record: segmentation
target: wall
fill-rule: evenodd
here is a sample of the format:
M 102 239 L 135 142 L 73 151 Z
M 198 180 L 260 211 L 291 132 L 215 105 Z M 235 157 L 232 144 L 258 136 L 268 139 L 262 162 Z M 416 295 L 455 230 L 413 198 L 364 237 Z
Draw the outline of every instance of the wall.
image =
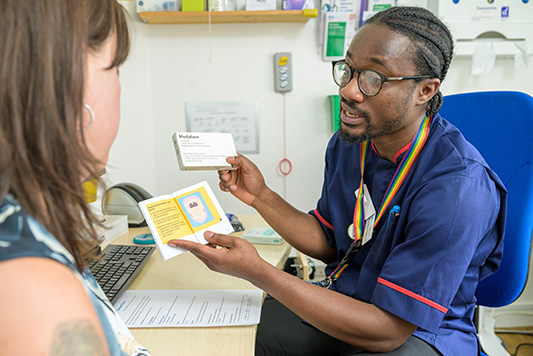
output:
M 121 78 L 123 86 L 121 128 L 111 156 L 108 178 L 111 182 L 132 181 L 143 186 L 154 194 L 163 194 L 206 178 L 212 186 L 217 186 L 218 178 L 216 172 L 182 172 L 178 170 L 171 139 L 172 132 L 186 130 L 185 117 L 185 102 L 190 101 L 258 101 L 260 105 L 260 154 L 248 156 L 262 169 L 268 184 L 283 196 L 287 190 L 287 198 L 299 208 L 305 210 L 313 208 L 320 190 L 324 150 L 331 133 L 327 95 L 336 93 L 337 89 L 331 78 L 331 64 L 321 61 L 316 48 L 316 28 L 312 19 L 308 24 L 219 24 L 211 26 L 211 40 L 208 25 L 145 25 L 135 20 L 135 44 L 131 57 L 121 70 Z M 284 122 L 283 118 L 284 96 L 273 91 L 273 54 L 285 51 L 293 52 L 295 91 L 285 94 L 286 112 L 287 156 L 293 164 L 293 172 L 285 179 L 276 171 L 279 161 L 284 158 L 283 145 Z M 247 207 L 225 194 L 220 194 L 221 203 L 229 212 L 252 212 Z M 129 9 L 134 9 L 133 3 L 125 2 Z
M 254 212 L 230 195 L 217 190 L 218 178 L 215 172 L 179 172 L 171 138 L 173 131 L 186 131 L 185 116 L 185 102 L 190 101 L 260 101 L 260 153 L 249 156 L 261 169 L 269 186 L 298 208 L 305 211 L 313 209 L 321 189 L 324 150 L 331 135 L 328 95 L 337 93 L 337 89 L 331 78 L 331 64 L 321 60 L 317 50 L 317 20 L 311 20 L 304 24 L 229 24 L 203 25 L 145 25 L 140 22 L 135 12 L 135 2 L 122 1 L 134 18 L 134 46 L 130 57 L 121 70 L 122 92 L 122 118 L 120 130 L 111 154 L 106 178 L 110 184 L 121 182 L 132 182 L 142 186 L 154 195 L 164 194 L 203 180 L 209 181 L 227 212 L 248 213 Z M 485 90 L 517 90 L 533 94 L 530 78 L 533 78 L 533 68 L 515 69 L 512 61 L 499 59 L 493 72 L 469 82 L 470 59 L 455 59 L 442 88 L 443 94 Z M 284 157 L 284 97 L 273 90 L 273 53 L 287 51 L 293 54 L 294 90 L 286 95 L 286 152 L 293 165 L 293 172 L 285 178 L 277 170 L 278 164 Z M 528 288 L 517 304 L 528 306 L 533 305 L 533 288 Z M 426 1 L 400 1 L 400 3 L 425 6 Z

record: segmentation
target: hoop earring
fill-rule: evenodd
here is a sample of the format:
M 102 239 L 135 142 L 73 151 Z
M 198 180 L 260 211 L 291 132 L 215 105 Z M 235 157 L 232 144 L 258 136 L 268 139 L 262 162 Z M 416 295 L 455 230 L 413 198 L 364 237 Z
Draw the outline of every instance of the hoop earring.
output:
M 91 127 L 94 122 L 94 118 L 95 118 L 94 112 L 91 107 L 87 104 L 84 103 L 83 106 L 89 113 L 90 117 L 90 120 L 88 124 L 81 129 L 84 130 L 84 131 Z

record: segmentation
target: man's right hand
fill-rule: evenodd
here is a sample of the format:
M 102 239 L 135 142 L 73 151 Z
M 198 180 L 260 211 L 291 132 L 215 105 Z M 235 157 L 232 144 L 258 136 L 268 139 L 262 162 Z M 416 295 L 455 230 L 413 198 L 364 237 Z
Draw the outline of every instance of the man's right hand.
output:
M 219 171 L 219 185 L 221 190 L 229 192 L 243 202 L 256 210 L 268 224 L 296 249 L 311 257 L 319 259 L 328 263 L 336 259 L 336 250 L 329 245 L 325 234 L 317 219 L 312 216 L 293 207 L 280 196 L 269 188 L 266 184 L 263 176 L 257 166 L 244 156 L 239 155 L 235 157 L 229 157 L 225 160 L 234 166 L 235 170 Z
M 225 160 L 238 169 L 226 171 L 224 170 L 218 171 L 220 180 L 219 185 L 221 190 L 229 192 L 237 198 L 246 204 L 252 206 L 258 197 L 269 189 L 266 184 L 260 171 L 254 163 L 244 156 L 240 155 L 234 157 L 229 157 Z

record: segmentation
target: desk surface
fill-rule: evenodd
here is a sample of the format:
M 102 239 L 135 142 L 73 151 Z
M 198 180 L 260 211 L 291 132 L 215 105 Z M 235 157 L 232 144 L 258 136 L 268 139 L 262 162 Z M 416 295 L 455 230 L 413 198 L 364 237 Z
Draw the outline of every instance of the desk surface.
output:
M 182 328 L 138 328 L 130 329 L 137 341 L 149 349 L 153 356 L 215 356 L 225 355 L 238 356 L 254 356 L 256 326 L 249 326 Z M 133 290 L 182 290 L 215 289 L 258 289 L 250 283 L 244 280 L 211 271 L 200 261 L 188 252 L 163 262 L 157 249 L 128 289 Z M 285 243 L 279 246 L 273 245 L 255 245 L 259 253 L 265 260 L 279 268 L 283 266 L 292 247 Z M 266 222 L 258 215 L 238 215 L 247 231 L 254 227 L 267 226 Z M 149 232 L 148 228 L 134 228 L 111 243 L 132 244 L 133 237 L 141 233 Z M 243 233 L 235 233 L 232 235 L 240 235 Z

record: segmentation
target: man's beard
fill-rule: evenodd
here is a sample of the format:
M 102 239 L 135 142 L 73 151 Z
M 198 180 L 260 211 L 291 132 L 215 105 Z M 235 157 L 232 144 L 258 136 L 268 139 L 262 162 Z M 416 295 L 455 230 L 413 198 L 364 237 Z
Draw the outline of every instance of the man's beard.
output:
M 349 125 L 341 121 L 338 133 L 338 138 L 342 141 L 348 144 L 360 144 L 368 140 L 371 140 L 394 132 L 401 128 L 405 119 L 407 108 L 402 106 L 398 108 L 396 117 L 391 118 L 377 126 L 373 123 L 371 121 L 369 113 L 357 107 L 357 105 L 341 97 L 341 102 L 350 107 L 354 113 L 364 118 L 366 125 L 365 130 L 358 135 L 349 132 Z M 414 92 L 410 92 L 405 98 L 404 103 L 408 103 L 411 99 Z
M 340 140 L 348 144 L 359 144 L 370 139 L 371 133 L 374 128 L 370 121 L 368 113 L 358 108 L 350 102 L 345 99 L 341 97 L 341 102 L 348 106 L 353 110 L 354 114 L 364 118 L 366 124 L 366 128 L 364 132 L 360 134 L 356 135 L 350 133 L 347 129 L 347 127 L 351 126 L 341 121 L 340 126 L 338 132 L 338 136 Z M 342 110 L 342 107 L 339 109 Z
M 348 144 L 360 144 L 365 141 L 374 139 L 394 132 L 400 128 L 402 122 L 403 117 L 401 118 L 396 118 L 386 123 L 379 130 L 375 125 L 371 124 L 369 119 L 365 118 L 367 124 L 367 128 L 361 134 L 355 135 L 349 132 L 343 125 L 347 125 L 341 122 L 338 132 L 338 136 L 340 140 Z
M 338 138 L 342 141 L 350 145 L 353 144 L 359 144 L 363 143 L 363 142 L 371 139 L 371 138 L 367 130 L 361 134 L 357 135 L 352 134 L 350 133 L 343 127 L 344 123 L 341 122 L 338 132 Z

